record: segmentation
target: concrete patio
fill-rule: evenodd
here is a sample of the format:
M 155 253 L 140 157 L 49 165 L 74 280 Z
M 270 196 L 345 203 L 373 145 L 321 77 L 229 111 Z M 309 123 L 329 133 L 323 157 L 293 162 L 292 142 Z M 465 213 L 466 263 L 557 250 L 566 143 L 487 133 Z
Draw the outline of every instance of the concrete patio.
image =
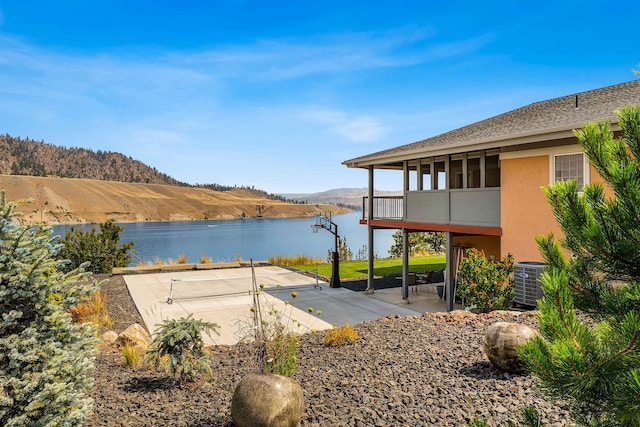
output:
M 175 319 L 192 314 L 194 318 L 218 324 L 220 334 L 204 338 L 208 344 L 235 344 L 242 336 L 241 330 L 251 322 L 251 307 L 254 301 L 250 292 L 252 284 L 251 267 L 222 269 L 179 271 L 143 274 L 124 275 L 125 283 L 150 333 L 165 319 Z M 361 322 L 392 315 L 420 315 L 425 312 L 445 311 L 445 303 L 435 294 L 435 285 L 422 285 L 410 291 L 408 304 L 402 301 L 400 288 L 380 289 L 369 295 L 363 292 L 356 292 L 343 288 L 331 288 L 327 282 L 319 281 L 316 287 L 316 279 L 276 266 L 260 266 L 254 268 L 256 284 L 264 284 L 264 297 L 267 305 L 292 318 L 308 329 L 323 330 L 348 323 L 354 325 Z M 313 316 L 308 313 L 309 307 L 322 312 L 320 316 Z M 173 280 L 172 303 L 168 301 Z M 291 297 L 292 290 L 298 294 L 296 298 Z M 291 304 L 285 305 L 285 300 Z

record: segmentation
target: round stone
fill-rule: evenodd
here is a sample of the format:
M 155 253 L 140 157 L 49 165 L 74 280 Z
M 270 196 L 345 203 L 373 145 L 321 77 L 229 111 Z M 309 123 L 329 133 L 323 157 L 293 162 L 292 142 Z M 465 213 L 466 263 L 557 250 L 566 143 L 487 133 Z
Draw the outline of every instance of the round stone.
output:
M 535 329 L 527 325 L 511 322 L 497 322 L 490 325 L 487 329 L 484 340 L 484 348 L 486 354 L 493 365 L 507 372 L 518 372 L 521 368 L 519 358 L 516 349 L 517 346 L 522 344 L 539 333 Z
M 235 426 L 240 427 L 258 427 L 262 426 L 281 427 L 296 427 L 301 419 L 304 401 L 302 390 L 298 383 L 291 378 L 273 374 L 253 373 L 244 377 L 237 385 L 232 398 L 231 413 Z

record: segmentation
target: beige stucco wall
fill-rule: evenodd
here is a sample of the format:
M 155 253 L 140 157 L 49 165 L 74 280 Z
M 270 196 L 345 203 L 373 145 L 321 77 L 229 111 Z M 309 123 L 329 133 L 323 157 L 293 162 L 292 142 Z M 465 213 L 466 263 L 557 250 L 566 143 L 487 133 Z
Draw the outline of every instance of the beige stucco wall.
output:
M 535 242 L 535 237 L 553 232 L 556 237 L 562 238 L 563 234 L 555 219 L 544 193 L 542 187 L 550 184 L 550 163 L 552 154 L 566 151 L 570 152 L 581 151 L 577 146 L 568 146 L 563 148 L 552 149 L 547 153 L 543 150 L 532 151 L 531 155 L 521 154 L 522 157 L 501 159 L 501 226 L 502 230 L 501 249 L 502 257 L 510 252 L 514 255 L 516 262 L 525 261 L 543 261 Z M 590 164 L 588 183 L 604 183 L 602 178 Z M 605 195 L 610 197 L 614 194 L 605 184 Z
M 552 231 L 556 236 L 562 235 L 541 187 L 549 184 L 549 155 L 537 155 L 539 156 L 510 159 L 502 159 L 501 164 L 501 216 L 502 238 L 501 252 L 503 256 L 509 252 L 513 254 L 516 262 L 525 261 L 542 261 L 541 257 L 534 239 L 539 235 L 545 235 Z

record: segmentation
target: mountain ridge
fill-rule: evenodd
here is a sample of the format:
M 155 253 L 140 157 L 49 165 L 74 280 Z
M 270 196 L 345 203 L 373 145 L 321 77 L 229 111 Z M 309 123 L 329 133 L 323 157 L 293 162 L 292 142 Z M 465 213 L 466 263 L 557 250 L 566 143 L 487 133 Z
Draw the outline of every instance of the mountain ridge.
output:
M 360 209 L 362 196 L 367 189 L 335 189 L 296 199 L 270 193 L 251 187 L 226 186 L 217 184 L 186 184 L 154 168 L 121 153 L 73 147 L 67 148 L 32 139 L 0 135 L 0 189 L 6 189 L 7 201 L 34 199 L 32 204 L 22 203 L 18 209 L 23 215 L 23 221 L 30 223 L 99 223 L 110 219 L 118 222 L 141 221 L 161 221 L 187 219 L 226 219 L 258 216 L 273 217 L 288 217 L 311 216 L 322 212 L 343 213 L 353 209 Z
M 330 204 L 314 204 L 292 203 L 275 199 L 269 199 L 255 194 L 248 190 L 240 189 L 221 192 L 199 187 L 185 187 L 157 184 L 130 183 L 72 178 L 37 177 L 18 175 L 0 175 L 0 187 L 5 193 L 7 201 L 18 201 L 18 211 L 22 213 L 22 222 L 30 224 L 42 223 L 47 224 L 101 223 L 107 220 L 118 222 L 169 221 L 186 220 L 233 219 L 249 217 L 286 218 L 301 217 L 310 217 L 320 213 L 329 212 L 334 214 L 347 213 L 349 209 Z
M 363 198 L 368 196 L 368 189 L 366 188 L 343 188 L 331 189 L 326 191 L 313 193 L 279 193 L 279 195 L 288 200 L 309 203 L 331 203 L 357 210 L 362 210 Z M 402 196 L 402 191 L 383 191 L 375 190 L 374 193 L 377 196 Z

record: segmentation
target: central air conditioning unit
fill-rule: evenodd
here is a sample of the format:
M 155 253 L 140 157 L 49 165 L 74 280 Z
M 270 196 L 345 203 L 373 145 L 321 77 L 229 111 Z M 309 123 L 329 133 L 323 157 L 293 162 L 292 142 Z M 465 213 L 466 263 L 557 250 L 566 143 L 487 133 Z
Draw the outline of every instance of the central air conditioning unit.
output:
M 514 268 L 514 286 L 515 296 L 513 302 L 519 304 L 533 307 L 537 306 L 537 301 L 543 297 L 542 286 L 539 279 L 545 267 L 545 263 L 541 262 L 523 262 L 515 263 Z

